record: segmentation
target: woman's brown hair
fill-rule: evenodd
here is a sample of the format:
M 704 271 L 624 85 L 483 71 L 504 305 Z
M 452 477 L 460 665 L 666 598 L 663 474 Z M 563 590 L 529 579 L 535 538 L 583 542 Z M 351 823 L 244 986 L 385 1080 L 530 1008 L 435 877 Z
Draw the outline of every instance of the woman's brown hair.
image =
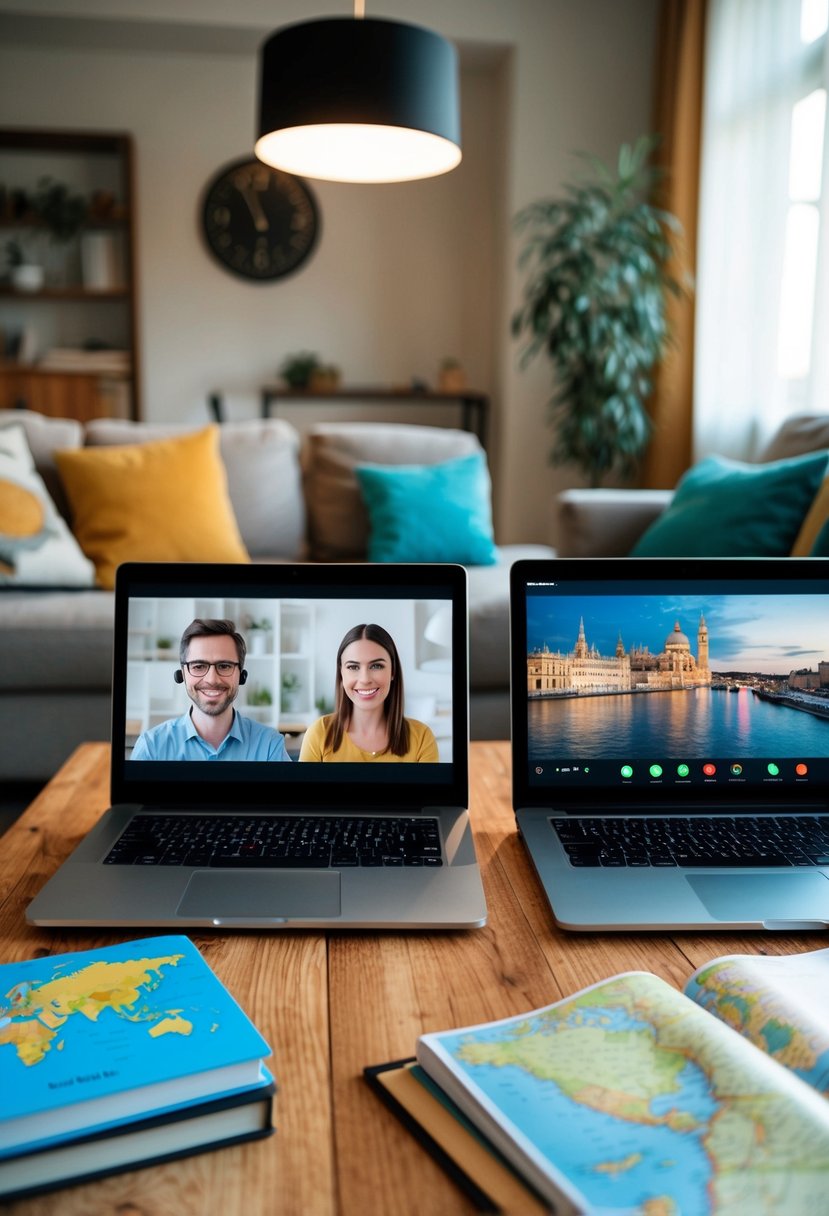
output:
M 336 752 L 351 721 L 352 705 L 343 687 L 341 668 L 342 656 L 346 648 L 354 642 L 363 639 L 376 643 L 388 653 L 392 667 L 392 681 L 384 706 L 388 735 L 387 751 L 394 755 L 405 755 L 409 749 L 409 727 L 403 715 L 404 695 L 402 670 L 396 646 L 388 632 L 380 626 L 372 623 L 364 623 L 351 628 L 343 638 L 337 651 L 335 682 L 335 709 L 327 729 L 324 746 Z

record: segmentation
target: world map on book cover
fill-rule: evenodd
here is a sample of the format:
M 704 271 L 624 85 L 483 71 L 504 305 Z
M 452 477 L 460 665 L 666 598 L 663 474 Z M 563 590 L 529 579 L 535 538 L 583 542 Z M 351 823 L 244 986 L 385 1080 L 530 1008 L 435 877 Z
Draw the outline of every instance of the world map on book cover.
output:
M 268 1056 L 270 1049 L 187 937 L 171 936 L 130 942 L 100 950 L 66 954 L 0 966 L 0 1089 L 3 1093 L 3 1119 L 151 1083 Z
M 591 1212 L 665 1216 L 704 1216 L 717 1212 L 761 1212 L 812 1213 L 825 1208 L 829 1146 L 829 1113 L 822 1115 L 823 1099 L 809 1092 L 786 1095 L 786 1079 L 780 1092 L 767 1071 L 775 1066 L 738 1035 L 656 977 L 632 973 L 600 985 L 558 1005 L 525 1018 L 433 1036 L 468 1082 L 513 1125 L 510 1134 L 554 1166 L 587 1201 Z M 798 1106 L 798 1095 L 807 1099 L 805 1112 Z

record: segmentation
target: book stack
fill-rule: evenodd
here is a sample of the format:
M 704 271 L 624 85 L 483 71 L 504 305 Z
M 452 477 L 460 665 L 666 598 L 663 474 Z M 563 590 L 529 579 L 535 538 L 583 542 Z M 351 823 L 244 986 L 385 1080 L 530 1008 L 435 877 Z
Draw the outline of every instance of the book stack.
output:
M 810 1216 L 825 1209 L 829 1152 L 829 950 L 784 957 L 731 955 L 698 968 L 681 993 L 654 974 L 621 974 L 542 1009 L 505 1020 L 420 1036 L 416 1059 L 365 1069 L 366 1079 L 482 1210 L 521 1213 L 555 1210 L 558 1215 L 630 1213 L 778 1213 L 782 1216 Z
M 64 954 L 0 967 L 0 1200 L 10 1199 L 271 1134 L 274 1081 L 263 1062 L 271 1049 L 187 937 L 163 936 L 90 951 Z
M 131 372 L 131 356 L 129 351 L 118 349 L 92 349 L 65 347 L 52 347 L 40 358 L 39 367 L 43 370 L 80 373 L 105 377 L 128 377 Z

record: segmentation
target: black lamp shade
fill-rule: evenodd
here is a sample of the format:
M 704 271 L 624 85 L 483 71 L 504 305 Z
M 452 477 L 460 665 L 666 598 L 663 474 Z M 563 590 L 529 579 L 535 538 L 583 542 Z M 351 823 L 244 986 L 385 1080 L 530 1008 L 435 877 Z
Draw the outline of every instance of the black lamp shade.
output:
M 330 18 L 280 28 L 263 44 L 260 54 L 260 114 L 256 155 L 268 163 L 305 176 L 357 181 L 402 180 L 445 172 L 460 161 L 460 129 L 457 49 L 446 39 L 427 29 L 405 23 L 376 19 Z M 372 145 L 365 164 L 361 163 L 363 143 Z M 337 163 L 326 168 L 325 158 Z

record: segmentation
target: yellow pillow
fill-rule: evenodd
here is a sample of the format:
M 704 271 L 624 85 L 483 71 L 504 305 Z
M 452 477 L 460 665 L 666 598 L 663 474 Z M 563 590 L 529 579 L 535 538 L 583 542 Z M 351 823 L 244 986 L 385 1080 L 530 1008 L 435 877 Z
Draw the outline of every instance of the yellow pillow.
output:
M 829 476 L 822 483 L 803 522 L 791 552 L 790 556 L 809 556 L 820 532 L 829 519 Z
M 213 425 L 197 432 L 171 438 L 121 446 L 60 451 L 54 455 L 71 510 L 73 532 L 82 549 L 95 565 L 100 586 L 113 588 L 116 568 L 123 561 L 185 561 L 246 562 L 250 559 L 240 535 L 227 488 L 226 472 L 219 451 L 217 426 Z

